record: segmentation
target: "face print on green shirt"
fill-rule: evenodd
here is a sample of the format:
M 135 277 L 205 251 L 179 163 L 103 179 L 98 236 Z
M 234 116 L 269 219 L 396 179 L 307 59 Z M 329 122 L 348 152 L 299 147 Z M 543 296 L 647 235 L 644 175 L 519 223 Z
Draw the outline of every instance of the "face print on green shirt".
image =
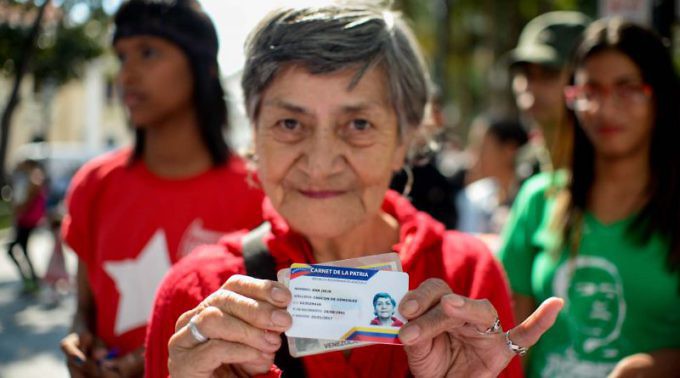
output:
M 620 275 L 616 266 L 607 260 L 593 256 L 578 256 L 574 262 L 564 262 L 556 272 L 553 283 L 555 294 L 566 299 L 566 307 L 564 311 L 568 314 L 569 327 L 575 348 L 579 354 L 589 355 L 596 354 L 598 358 L 607 358 L 618 357 L 619 351 L 609 345 L 621 335 L 621 328 L 626 312 L 626 304 Z M 574 271 L 570 281 L 570 271 Z
M 584 214 L 583 232 L 574 259 L 567 247 L 556 245 L 560 238 L 554 227 L 556 196 L 555 185 L 564 185 L 563 176 L 539 175 L 526 182 L 519 193 L 503 236 L 503 242 L 498 254 L 507 272 L 513 291 L 517 294 L 533 297 L 537 304 L 553 295 L 565 299 L 565 306 L 554 324 L 532 348 L 527 367 L 527 377 L 574 378 L 597 378 L 607 376 L 621 359 L 632 354 L 670 348 L 680 348 L 680 296 L 678 292 L 680 276 L 667 270 L 666 256 L 669 247 L 666 240 L 656 234 L 645 244 L 636 243 L 631 237 L 633 217 L 608 224 L 601 223 L 589 213 Z

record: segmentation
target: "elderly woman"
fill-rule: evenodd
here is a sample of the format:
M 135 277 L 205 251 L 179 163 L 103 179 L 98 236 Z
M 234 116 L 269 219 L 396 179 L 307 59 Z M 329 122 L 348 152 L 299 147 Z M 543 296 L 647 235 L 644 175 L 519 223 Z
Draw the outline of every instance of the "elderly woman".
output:
M 453 231 L 445 231 L 443 225 L 413 208 L 405 198 L 387 190 L 393 172 L 400 170 L 407 155 L 409 138 L 418 128 L 427 98 L 427 75 L 411 32 L 397 14 L 381 9 L 345 5 L 276 11 L 260 23 L 246 45 L 247 58 L 242 81 L 248 111 L 254 130 L 259 180 L 268 198 L 262 206 L 271 229 L 261 238 L 275 269 L 289 267 L 293 262 L 320 263 L 392 251 L 398 252 L 404 269 L 410 276 L 410 290 L 398 305 L 398 310 L 409 322 L 401 328 L 399 336 L 404 347 L 377 345 L 301 358 L 305 376 L 381 377 L 386 376 L 519 376 L 522 372 L 515 355 L 533 344 L 552 323 L 562 305 L 559 299 L 548 300 L 531 318 L 505 335 L 498 326 L 513 327 L 508 289 L 501 268 L 480 241 Z M 246 276 L 243 233 L 224 238 L 222 244 L 201 248 L 172 269 L 159 290 L 147 340 L 146 364 L 148 376 L 159 377 L 169 373 L 176 377 L 247 376 L 265 373 L 273 375 L 282 373 L 273 362 L 283 343 L 279 335 L 291 326 L 292 319 L 286 308 L 292 297 L 288 289 L 278 282 Z

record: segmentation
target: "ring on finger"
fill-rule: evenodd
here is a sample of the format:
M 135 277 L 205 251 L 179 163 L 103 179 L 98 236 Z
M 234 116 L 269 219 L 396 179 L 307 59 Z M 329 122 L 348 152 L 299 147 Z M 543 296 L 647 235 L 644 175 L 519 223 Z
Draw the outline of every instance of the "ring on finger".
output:
M 516 344 L 510 339 L 509 335 L 509 331 L 505 332 L 505 340 L 508 347 L 512 352 L 520 356 L 524 356 L 528 351 L 527 347 L 520 346 Z
M 209 338 L 203 335 L 199 330 L 196 323 L 197 317 L 199 315 L 194 315 L 190 320 L 188 324 L 187 325 L 193 338 L 200 344 L 207 342 Z
M 490 327 L 485 330 L 481 332 L 477 331 L 482 335 L 490 335 L 497 334 L 503 331 L 501 325 L 500 320 L 497 316 L 494 322 Z

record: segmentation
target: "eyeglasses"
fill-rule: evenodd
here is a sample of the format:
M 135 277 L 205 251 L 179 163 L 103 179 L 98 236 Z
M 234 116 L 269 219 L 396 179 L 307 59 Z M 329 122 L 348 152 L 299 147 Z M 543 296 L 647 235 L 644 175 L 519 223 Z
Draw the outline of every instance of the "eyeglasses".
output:
M 591 111 L 596 109 L 606 98 L 611 97 L 615 105 L 621 107 L 625 107 L 645 103 L 652 95 L 652 88 L 647 84 L 620 84 L 609 87 L 591 85 L 588 84 L 584 85 L 565 86 L 564 92 L 567 106 L 576 111 Z

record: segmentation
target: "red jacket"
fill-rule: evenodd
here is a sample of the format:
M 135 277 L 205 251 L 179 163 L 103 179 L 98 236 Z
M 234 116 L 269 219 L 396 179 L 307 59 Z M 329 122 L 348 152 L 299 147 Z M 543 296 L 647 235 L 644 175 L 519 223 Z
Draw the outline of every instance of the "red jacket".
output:
M 446 281 L 454 292 L 472 298 L 488 298 L 495 307 L 504 328 L 509 329 L 514 326 L 509 291 L 503 270 L 482 242 L 470 236 L 454 231 L 445 231 L 444 226 L 425 213 L 419 212 L 404 198 L 393 192 L 387 192 L 382 209 L 392 215 L 400 224 L 400 240 L 392 249 L 400 254 L 403 270 L 410 275 L 409 284 L 411 289 L 416 289 L 426 278 L 437 277 Z M 243 232 L 226 236 L 219 245 L 207 246 L 197 250 L 172 268 L 158 291 L 150 324 L 148 330 L 146 348 L 146 377 L 167 377 L 168 340 L 174 333 L 176 319 L 183 313 L 193 308 L 206 297 L 218 289 L 232 274 L 246 274 L 241 253 L 241 239 Z M 347 359 L 341 351 L 303 357 L 304 366 L 308 377 L 404 377 L 408 375 L 407 357 L 402 347 L 385 345 L 373 345 L 352 350 Z M 315 263 L 310 246 L 302 236 L 292 231 L 283 219 L 274 210 L 268 200 L 264 200 L 263 210 L 265 218 L 272 223 L 272 233 L 264 239 L 276 261 L 277 269 L 289 267 L 294 262 Z M 516 357 L 500 376 L 505 377 L 522 377 L 520 362 Z

